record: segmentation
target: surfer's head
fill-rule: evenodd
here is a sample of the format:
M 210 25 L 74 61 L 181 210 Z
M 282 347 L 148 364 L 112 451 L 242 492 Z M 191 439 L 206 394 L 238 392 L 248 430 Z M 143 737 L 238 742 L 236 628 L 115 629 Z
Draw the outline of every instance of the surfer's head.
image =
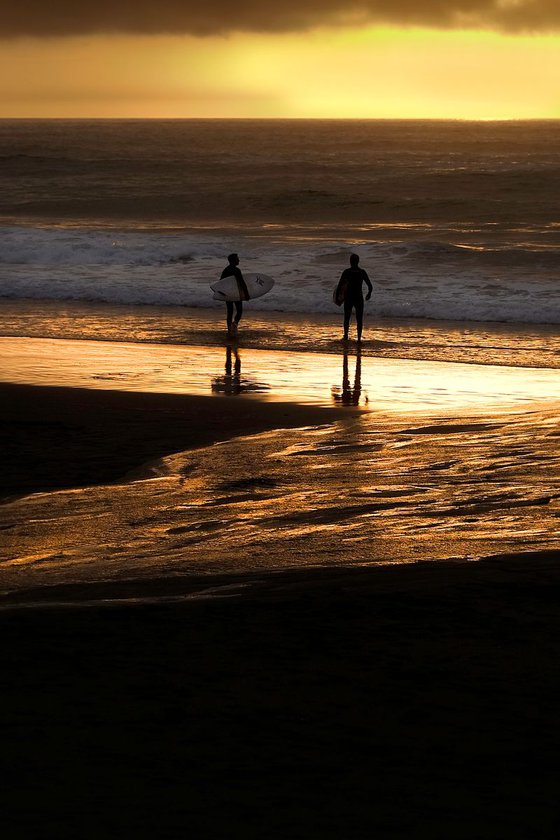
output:
M 355 254 L 351 254 L 350 259 L 350 265 L 353 267 L 357 267 L 359 263 L 359 255 Z
M 239 264 L 239 258 L 237 253 L 233 253 L 227 256 L 228 261 L 231 265 L 235 265 Z

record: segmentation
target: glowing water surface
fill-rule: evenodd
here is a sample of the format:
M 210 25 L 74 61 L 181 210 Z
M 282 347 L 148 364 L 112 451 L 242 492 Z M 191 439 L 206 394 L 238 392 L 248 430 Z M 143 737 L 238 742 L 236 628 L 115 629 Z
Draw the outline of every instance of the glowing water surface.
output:
M 6 382 L 39 385 L 53 385 L 134 391 L 240 396 L 251 395 L 270 400 L 326 405 L 340 403 L 393 413 L 459 411 L 506 410 L 519 405 L 560 400 L 560 375 L 557 370 L 521 368 L 365 357 L 358 354 L 354 343 L 346 354 L 287 352 L 240 348 L 235 344 L 219 347 L 173 346 L 163 345 L 9 337 L 0 339 L 0 378 Z
M 79 584 L 80 599 L 87 598 L 92 583 L 129 596 L 141 583 L 152 594 L 162 590 L 189 594 L 189 580 L 215 575 L 227 576 L 227 580 L 279 570 L 449 559 L 471 560 L 497 553 L 560 549 L 560 486 L 560 418 L 556 411 L 494 415 L 491 419 L 439 420 L 417 414 L 414 421 L 366 412 L 317 428 L 278 431 L 232 440 L 202 449 L 173 455 L 152 466 L 152 476 L 118 485 L 34 494 L 3 505 L 0 541 L 0 579 L 3 592 L 41 587 L 40 598 L 49 597 L 48 584 Z

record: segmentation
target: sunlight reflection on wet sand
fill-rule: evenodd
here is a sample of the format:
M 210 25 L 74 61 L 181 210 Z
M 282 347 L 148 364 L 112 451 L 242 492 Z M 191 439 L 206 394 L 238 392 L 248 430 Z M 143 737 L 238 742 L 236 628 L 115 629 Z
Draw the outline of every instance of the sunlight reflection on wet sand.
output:
M 342 355 L 240 349 L 234 344 L 223 347 L 186 347 L 109 342 L 22 338 L 0 338 L 0 379 L 13 383 L 205 395 L 214 394 L 234 396 L 257 395 L 264 399 L 322 405 L 343 404 L 396 413 L 429 412 L 452 409 L 462 411 L 503 410 L 529 403 L 539 403 L 560 399 L 560 376 L 556 370 L 499 367 L 396 359 L 379 359 L 357 355 L 354 344 Z
M 560 512 L 560 495 L 557 484 L 560 433 L 557 410 L 546 413 L 528 412 L 461 421 L 426 421 L 418 415 L 412 424 L 396 415 L 381 418 L 372 412 L 351 415 L 330 425 L 278 431 L 236 438 L 199 450 L 179 452 L 153 464 L 150 474 L 121 484 L 31 494 L 4 505 L 11 549 L 0 563 L 3 585 L 8 590 L 57 583 L 113 582 L 190 575 L 255 573 L 283 569 L 455 559 L 465 561 L 501 552 L 549 550 L 559 547 L 557 523 Z

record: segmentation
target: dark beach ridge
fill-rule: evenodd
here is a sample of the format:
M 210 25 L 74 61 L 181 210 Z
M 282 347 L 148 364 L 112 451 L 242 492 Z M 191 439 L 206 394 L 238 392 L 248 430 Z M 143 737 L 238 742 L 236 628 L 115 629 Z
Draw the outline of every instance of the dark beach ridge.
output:
M 316 570 L 262 587 L 249 596 L 149 605 L 2 611 L 2 752 L 6 781 L 2 793 L 4 837 L 43 837 L 45 824 L 59 836 L 115 837 L 124 832 L 143 837 L 403 837 L 553 837 L 556 829 L 558 598 L 558 555 L 542 554 L 469 565 L 437 565 L 328 572 Z

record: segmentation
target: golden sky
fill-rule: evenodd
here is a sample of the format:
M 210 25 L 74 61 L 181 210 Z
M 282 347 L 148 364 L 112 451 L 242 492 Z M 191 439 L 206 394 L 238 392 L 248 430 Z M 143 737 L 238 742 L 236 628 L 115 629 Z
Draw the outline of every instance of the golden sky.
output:
M 231 0 L 208 0 L 203 9 L 173 0 L 160 0 L 163 23 L 153 13 L 154 6 L 143 0 L 129 6 L 130 0 L 99 0 L 90 7 L 83 2 L 80 15 L 71 17 L 67 0 L 53 0 L 51 16 L 18 15 L 16 11 L 0 24 L 0 117 L 294 117 L 503 119 L 560 118 L 560 16 L 551 0 L 460 0 L 446 4 L 443 17 L 438 2 L 365 0 L 349 14 L 334 0 L 285 0 L 286 5 L 257 14 L 255 3 L 231 5 Z

